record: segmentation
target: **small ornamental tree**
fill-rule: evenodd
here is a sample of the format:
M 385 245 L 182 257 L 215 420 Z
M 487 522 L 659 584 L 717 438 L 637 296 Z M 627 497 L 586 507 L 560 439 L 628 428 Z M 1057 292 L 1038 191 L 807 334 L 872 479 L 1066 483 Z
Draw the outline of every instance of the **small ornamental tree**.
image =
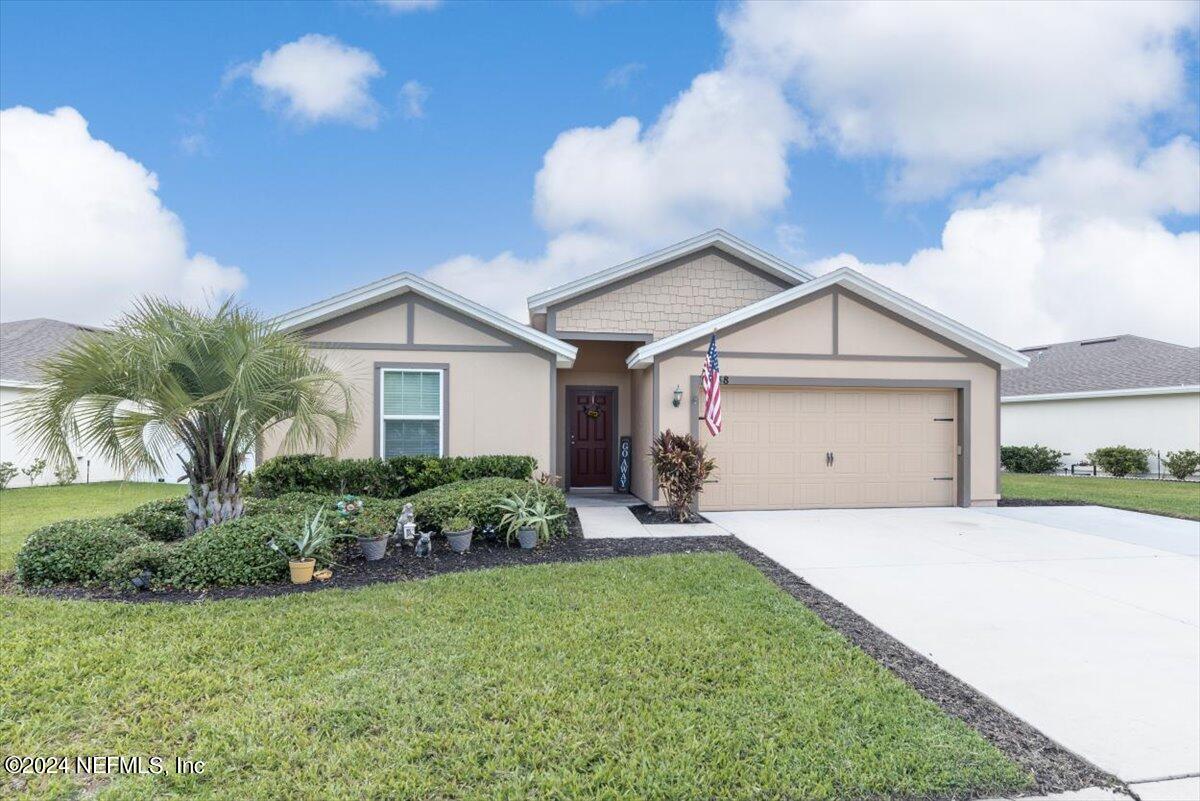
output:
M 655 437 L 651 444 L 650 456 L 652 466 L 656 473 L 658 485 L 663 491 L 669 506 L 681 523 L 687 522 L 691 515 L 691 506 L 703 487 L 703 483 L 716 467 L 715 460 L 706 456 L 705 448 L 692 435 L 677 435 L 668 430 Z
M 1137 449 L 1124 446 L 1110 446 L 1097 449 L 1086 456 L 1088 460 L 1105 472 L 1114 477 L 1123 477 L 1130 474 L 1146 473 L 1149 469 L 1148 457 L 1150 452 L 1145 449 Z
M 1163 462 L 1169 473 L 1175 478 L 1182 481 L 1186 479 L 1200 468 L 1200 453 L 1193 450 L 1183 450 L 1175 452 L 1169 452 Z
M 174 448 L 181 445 L 183 473 L 189 484 L 186 514 L 190 533 L 243 515 L 241 472 L 244 460 L 264 432 L 280 424 L 287 426 L 280 448 L 285 452 L 302 445 L 337 448 L 353 428 L 352 388 L 294 335 L 279 330 L 274 324 L 230 300 L 207 312 L 159 299 L 143 299 L 108 331 L 83 334 L 42 364 L 43 386 L 14 405 L 19 437 L 61 465 L 72 459 L 72 445 L 90 450 L 129 474 L 140 468 L 166 469 Z
M 13 463 L 8 461 L 0 462 L 0 490 L 5 489 L 19 471 Z
M 47 461 L 43 458 L 36 458 L 26 467 L 21 470 L 22 474 L 26 476 L 32 487 L 36 481 L 44 472 L 47 466 Z

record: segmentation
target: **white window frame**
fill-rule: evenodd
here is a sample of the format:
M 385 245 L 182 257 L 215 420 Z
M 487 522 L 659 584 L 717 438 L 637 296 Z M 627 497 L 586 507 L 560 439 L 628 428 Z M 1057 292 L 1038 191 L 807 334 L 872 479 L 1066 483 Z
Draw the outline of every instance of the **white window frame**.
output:
M 437 420 L 439 424 L 438 429 L 438 457 L 444 457 L 445 417 L 446 400 L 444 395 L 445 389 L 445 368 L 431 367 L 429 368 L 380 368 L 379 393 L 378 403 L 380 416 L 379 429 L 379 453 L 381 459 L 390 458 L 386 452 L 386 420 Z M 438 415 L 390 415 L 385 412 L 385 373 L 437 373 L 439 381 Z

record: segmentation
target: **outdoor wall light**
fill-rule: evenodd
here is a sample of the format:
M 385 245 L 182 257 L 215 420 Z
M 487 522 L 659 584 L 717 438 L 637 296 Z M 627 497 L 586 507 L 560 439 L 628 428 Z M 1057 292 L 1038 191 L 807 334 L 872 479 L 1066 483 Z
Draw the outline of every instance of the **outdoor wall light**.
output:
M 674 390 L 672 401 L 674 407 L 679 407 L 681 403 L 683 395 L 683 391 L 678 384 Z

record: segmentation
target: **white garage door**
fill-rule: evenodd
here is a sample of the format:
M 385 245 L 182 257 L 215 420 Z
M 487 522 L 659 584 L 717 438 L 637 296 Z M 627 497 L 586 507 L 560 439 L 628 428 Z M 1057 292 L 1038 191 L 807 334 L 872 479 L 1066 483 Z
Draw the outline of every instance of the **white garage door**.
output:
M 727 385 L 722 388 L 723 432 L 714 439 L 701 423 L 702 439 L 718 466 L 714 480 L 706 484 L 699 503 L 702 510 L 936 506 L 955 505 L 957 497 L 956 457 L 957 447 L 956 395 L 953 390 L 917 390 L 763 387 Z

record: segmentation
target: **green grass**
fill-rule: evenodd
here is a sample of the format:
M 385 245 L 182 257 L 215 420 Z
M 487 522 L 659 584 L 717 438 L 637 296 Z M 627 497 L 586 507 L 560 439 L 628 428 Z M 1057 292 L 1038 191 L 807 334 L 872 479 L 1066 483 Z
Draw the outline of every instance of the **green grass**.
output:
M 1067 477 L 1062 476 L 1001 473 L 1002 497 L 1039 500 L 1072 500 L 1144 512 L 1196 519 L 1200 519 L 1200 483 L 1133 479 Z
M 16 553 L 30 532 L 40 527 L 62 519 L 99 517 L 117 514 L 154 499 L 181 496 L 186 489 L 183 485 L 149 483 L 103 482 L 102 483 L 16 488 L 11 488 L 0 491 L 0 573 L 12 570 Z
M 577 798 L 586 799 L 841 799 L 981 793 L 993 796 L 1029 785 L 1028 775 L 961 722 L 946 715 L 829 628 L 746 563 L 731 554 L 694 554 L 458 573 L 424 581 L 247 601 L 139 605 L 0 596 L 6 639 L 0 657 L 0 738 L 7 753 L 157 755 L 205 760 L 204 775 L 124 776 L 98 786 L 100 799 L 479 799 Z M 24 793 L 68 798 L 79 780 L 57 777 L 32 783 Z

